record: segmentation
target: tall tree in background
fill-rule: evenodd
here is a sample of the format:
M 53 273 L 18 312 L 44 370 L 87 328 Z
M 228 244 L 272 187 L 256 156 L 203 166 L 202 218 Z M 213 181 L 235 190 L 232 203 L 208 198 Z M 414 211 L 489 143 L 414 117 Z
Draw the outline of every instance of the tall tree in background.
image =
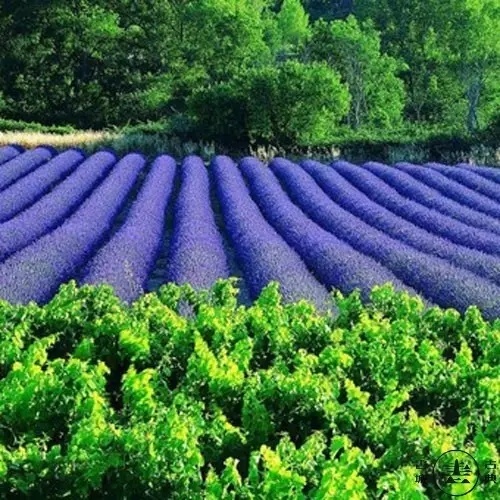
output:
M 479 117 L 481 101 L 484 96 L 485 92 L 491 91 L 490 107 L 498 109 L 500 105 L 500 96 L 498 84 L 500 77 L 500 2 L 496 0 L 455 0 L 454 13 L 456 17 L 456 25 L 461 28 L 453 32 L 452 41 L 453 52 L 450 61 L 454 66 L 462 83 L 467 101 L 467 113 L 466 120 L 467 128 L 471 133 L 479 128 Z
M 160 0 L 149 2 L 148 20 L 138 15 L 131 23 L 121 18 L 118 10 L 113 10 L 112 2 L 78 0 L 41 2 L 34 0 L 26 0 L 19 2 L 2 2 L 0 14 L 0 33 L 4 42 L 4 49 L 0 55 L 0 72 L 8 111 L 16 118 L 53 123 L 68 123 L 83 127 L 96 127 L 124 121 L 153 77 L 166 71 L 162 60 L 165 50 L 167 12 L 162 7 Z M 152 12 L 156 17 L 156 30 L 151 23 Z M 137 112 L 140 118 L 140 107 Z
M 397 0 L 358 0 L 355 5 L 356 15 L 363 19 L 373 19 L 382 35 L 383 48 L 391 54 L 403 58 L 408 65 L 408 70 L 403 75 L 408 91 L 408 117 L 412 120 L 440 123 L 448 121 L 457 127 L 466 128 L 472 133 L 479 127 L 479 117 L 482 113 L 488 119 L 495 102 L 494 88 L 499 75 L 500 5 L 498 0 Z M 489 98 L 482 103 L 481 95 Z
M 182 48 L 182 57 L 187 66 L 198 65 L 203 67 L 209 80 L 217 81 L 230 78 L 236 70 L 247 67 L 271 63 L 271 54 L 264 41 L 264 26 L 262 20 L 262 14 L 268 2 L 262 0 L 195 0 L 186 3 L 185 9 L 182 13 L 186 21 L 184 42 Z
M 264 27 L 261 16 L 268 3 L 263 0 L 150 0 L 143 2 L 128 0 L 54 0 L 43 2 L 36 0 L 0 2 L 0 35 L 4 43 L 0 55 L 0 91 L 4 93 L 8 115 L 19 119 L 58 123 L 67 123 L 82 127 L 122 124 L 132 117 L 136 121 L 159 118 L 170 109 L 168 105 L 178 106 L 181 113 L 186 99 L 195 88 L 232 77 L 239 69 L 272 63 L 271 52 L 264 39 Z
M 189 131 L 189 121 L 186 114 L 187 109 L 186 104 L 192 94 L 201 88 L 230 80 L 235 74 L 248 68 L 264 66 L 272 63 L 273 57 L 272 51 L 265 41 L 266 27 L 264 15 L 268 6 L 268 0 L 175 0 L 175 16 L 179 27 L 175 31 L 171 43 L 177 47 L 177 55 L 174 60 L 171 75 L 173 80 L 171 109 L 184 127 Z
M 309 55 L 314 60 L 325 61 L 339 73 L 348 87 L 351 95 L 351 105 L 348 117 L 348 125 L 356 129 L 364 126 L 382 128 L 388 128 L 401 126 L 405 101 L 404 85 L 396 74 L 406 67 L 394 58 L 381 52 L 379 35 L 371 23 L 361 24 L 351 15 L 347 20 L 339 20 L 331 22 L 317 21 L 314 25 L 312 38 L 308 48 Z
M 302 5 L 301 0 L 283 0 L 281 7 L 276 16 L 276 28 L 279 34 L 279 44 L 280 48 L 279 53 L 282 58 L 297 56 L 303 47 L 310 34 L 309 17 Z
M 242 75 L 249 75 L 262 84 L 257 75 L 284 76 L 283 62 L 301 62 L 300 69 L 288 67 L 296 85 L 300 75 L 308 82 L 312 81 L 307 66 L 323 61 L 346 83 L 352 98 L 346 121 L 353 128 L 386 128 L 400 126 L 402 105 L 406 102 L 404 118 L 413 122 L 472 131 L 487 125 L 493 120 L 500 105 L 500 25 L 500 0 L 347 0 L 114 0 L 1 0 L 0 5 L 0 111 L 4 117 L 54 124 L 69 124 L 84 128 L 157 120 L 168 122 L 173 133 L 190 135 L 193 115 L 189 100 L 203 89 L 208 97 L 213 87 L 226 99 Z M 356 19 L 346 17 L 354 8 Z M 318 78 L 322 71 L 316 68 L 312 71 Z M 316 99 L 306 93 L 304 98 Z M 318 137 L 317 129 L 311 136 Z
M 228 145 L 240 141 L 242 145 L 251 142 L 265 142 L 281 145 L 304 145 L 321 144 L 327 142 L 334 132 L 336 127 L 348 112 L 350 97 L 347 87 L 341 82 L 340 75 L 325 63 L 316 62 L 307 64 L 289 60 L 274 66 L 250 69 L 236 76 L 230 82 L 223 82 L 197 91 L 189 101 L 192 115 L 198 129 L 212 140 L 217 140 Z
M 453 8 L 451 4 L 452 0 L 369 0 L 358 0 L 355 4 L 355 14 L 360 19 L 372 19 L 381 34 L 382 49 L 391 55 L 404 60 L 409 67 L 402 75 L 408 92 L 407 116 L 411 121 L 439 123 L 447 116 L 456 117 L 456 105 L 461 103 L 462 98 L 460 86 L 448 63 L 450 52 L 450 42 L 453 31 L 457 29 L 453 22 Z

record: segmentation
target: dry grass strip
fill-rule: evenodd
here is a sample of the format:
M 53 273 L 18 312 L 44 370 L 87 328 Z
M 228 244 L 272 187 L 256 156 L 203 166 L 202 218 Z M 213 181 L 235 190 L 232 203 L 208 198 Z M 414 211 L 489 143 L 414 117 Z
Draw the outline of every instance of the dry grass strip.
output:
M 41 145 L 50 145 L 59 148 L 80 147 L 89 146 L 96 143 L 111 141 L 120 137 L 118 133 L 95 131 L 83 131 L 67 134 L 46 133 L 36 132 L 26 132 L 14 131 L 12 132 L 0 132 L 0 146 L 4 146 L 10 144 L 17 144 L 27 148 L 32 148 Z

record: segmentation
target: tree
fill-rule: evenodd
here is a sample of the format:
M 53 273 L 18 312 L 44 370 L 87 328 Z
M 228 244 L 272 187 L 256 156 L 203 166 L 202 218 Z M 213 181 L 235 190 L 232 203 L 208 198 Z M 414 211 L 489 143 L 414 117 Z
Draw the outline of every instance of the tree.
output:
M 370 22 L 360 25 L 352 15 L 344 21 L 340 20 L 331 22 L 317 21 L 314 25 L 312 39 L 307 51 L 314 60 L 325 61 L 341 74 L 343 80 L 348 86 L 351 96 L 351 105 L 348 116 L 348 125 L 356 129 L 365 126 L 389 128 L 400 125 L 405 102 L 404 84 L 396 74 L 406 67 L 395 59 L 381 52 L 379 35 Z
M 346 86 L 341 83 L 338 73 L 323 63 L 304 64 L 296 61 L 287 61 L 275 67 L 270 66 L 248 70 L 235 77 L 232 81 L 211 86 L 198 91 L 190 101 L 191 114 L 199 128 L 213 140 L 223 139 L 226 143 L 243 142 L 264 142 L 282 145 L 298 144 L 303 145 L 326 143 L 334 132 L 335 128 L 346 115 L 349 108 L 349 94 Z
M 229 80 L 239 70 L 273 62 L 271 52 L 264 39 L 263 13 L 269 0 L 150 0 L 143 2 L 128 0 L 54 0 L 43 2 L 36 0 L 0 2 L 0 35 L 4 44 L 0 57 L 0 91 L 4 91 L 8 114 L 12 117 L 49 123 L 68 123 L 82 127 L 95 127 L 167 117 L 184 113 L 186 99 L 195 89 L 214 82 Z
M 304 7 L 314 21 L 320 19 L 328 20 L 343 19 L 352 13 L 354 1 L 352 0 L 303 0 Z
M 464 87 L 464 91 L 467 101 L 467 114 L 466 121 L 468 132 L 475 132 L 479 127 L 479 113 L 482 95 L 492 88 L 498 89 L 498 80 L 500 76 L 500 3 L 496 0 L 455 0 L 454 14 L 456 18 L 456 25 L 461 27 L 452 33 L 452 45 L 453 49 L 451 60 Z M 500 104 L 499 96 L 497 92 L 491 97 L 495 108 Z
M 405 82 L 408 97 L 406 114 L 410 120 L 420 122 L 424 121 L 438 123 L 443 122 L 443 118 L 448 116 L 456 119 L 457 109 L 461 109 L 462 101 L 461 85 L 449 65 L 450 40 L 453 30 L 458 28 L 453 21 L 453 0 L 380 0 L 358 0 L 355 4 L 355 16 L 361 20 L 373 20 L 375 26 L 381 34 L 382 50 L 390 55 L 405 61 L 409 67 L 401 75 Z
M 278 30 L 279 30 L 282 49 L 285 54 L 296 54 L 307 40 L 310 34 L 309 21 L 309 17 L 302 5 L 300 0 L 284 0 L 280 10 L 276 17 Z
M 500 3 L 496 0 L 407 0 L 357 0 L 355 13 L 362 19 L 372 18 L 381 32 L 383 48 L 391 54 L 403 58 L 410 68 L 403 75 L 408 91 L 408 115 L 410 119 L 420 121 L 443 122 L 449 116 L 449 121 L 473 133 L 480 125 L 481 116 L 487 122 L 499 103 L 497 83 L 500 73 Z
M 164 31 L 161 26 L 167 12 L 160 1 L 149 2 L 149 10 L 138 11 L 135 19 L 125 15 L 125 2 L 88 1 L 84 0 L 39 2 L 35 0 L 26 0 L 21 2 L 2 2 L 0 14 L 0 34 L 5 42 L 0 58 L 1 85 L 5 95 L 9 115 L 17 118 L 52 123 L 68 123 L 82 127 L 99 127 L 112 123 L 122 123 L 132 116 L 141 117 L 141 109 L 138 97 L 164 70 Z M 154 13 L 158 29 L 151 30 L 151 17 Z M 133 103 L 135 113 L 131 113 Z
M 262 0 L 195 0 L 187 4 L 184 14 L 186 20 L 184 44 L 182 48 L 182 57 L 187 66 L 198 65 L 205 69 L 209 81 L 217 81 L 230 79 L 237 71 L 246 68 L 271 63 L 271 53 L 264 41 L 264 24 L 261 18 L 267 3 Z

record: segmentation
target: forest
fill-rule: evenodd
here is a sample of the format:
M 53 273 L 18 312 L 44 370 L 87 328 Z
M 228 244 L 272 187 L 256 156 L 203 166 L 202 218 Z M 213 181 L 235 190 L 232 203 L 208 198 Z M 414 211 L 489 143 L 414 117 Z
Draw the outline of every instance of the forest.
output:
M 137 126 L 186 140 L 214 141 L 222 145 L 273 144 L 281 146 L 323 146 L 339 140 L 393 138 L 444 136 L 496 141 L 500 119 L 500 0 L 196 0 L 3 0 L 0 4 L 0 125 L 4 130 L 19 122 L 97 130 Z

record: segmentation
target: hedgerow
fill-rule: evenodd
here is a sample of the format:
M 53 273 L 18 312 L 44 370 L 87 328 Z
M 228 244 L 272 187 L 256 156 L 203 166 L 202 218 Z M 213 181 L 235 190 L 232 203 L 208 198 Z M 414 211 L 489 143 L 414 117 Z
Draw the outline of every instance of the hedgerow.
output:
M 47 305 L 14 305 L 0 300 L 0 497 L 5 498 L 261 498 L 416 499 L 439 498 L 440 492 L 432 481 L 421 484 L 415 480 L 418 460 L 426 460 L 430 466 L 444 452 L 456 448 L 472 453 L 482 472 L 487 461 L 498 461 L 500 390 L 499 354 L 500 320 L 486 322 L 475 306 L 463 313 L 426 306 L 420 298 L 396 291 L 389 285 L 373 288 L 369 302 L 362 303 L 358 290 L 349 295 L 331 294 L 335 312 L 320 313 L 306 301 L 284 304 L 277 284 L 269 284 L 251 306 L 238 305 L 236 282 L 219 280 L 209 291 L 196 291 L 189 285 L 166 284 L 157 293 L 144 295 L 131 305 L 121 301 L 109 286 L 78 286 L 70 281 Z M 499 483 L 481 481 L 469 498 L 499 498 Z

